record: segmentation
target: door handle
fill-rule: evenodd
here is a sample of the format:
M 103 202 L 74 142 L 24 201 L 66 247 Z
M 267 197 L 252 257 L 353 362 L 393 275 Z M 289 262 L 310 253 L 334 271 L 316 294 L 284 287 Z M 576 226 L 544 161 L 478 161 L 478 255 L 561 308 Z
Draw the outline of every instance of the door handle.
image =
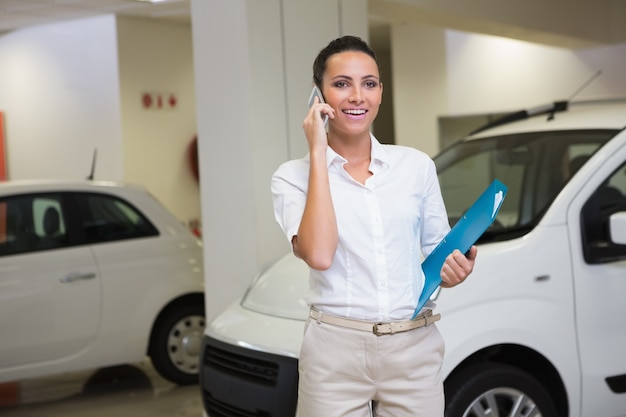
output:
M 92 279 L 96 277 L 96 273 L 90 272 L 92 273 L 72 273 L 60 279 L 61 283 L 68 283 L 75 282 L 81 280 L 87 280 Z

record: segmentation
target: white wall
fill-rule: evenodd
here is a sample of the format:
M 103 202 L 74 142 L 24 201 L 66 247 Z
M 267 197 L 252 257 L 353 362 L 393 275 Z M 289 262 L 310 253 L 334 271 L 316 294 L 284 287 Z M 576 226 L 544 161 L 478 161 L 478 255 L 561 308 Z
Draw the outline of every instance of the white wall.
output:
M 447 31 L 447 70 L 449 87 L 448 104 L 448 113 L 477 113 L 498 110 L 515 110 L 545 104 L 557 100 L 567 99 L 590 77 L 595 73 L 595 69 L 584 66 L 575 51 L 503 38 L 452 31 Z M 594 89 L 592 84 L 585 92 L 587 94 Z
M 533 107 L 569 98 L 599 70 L 603 73 L 578 95 L 578 99 L 608 96 L 626 96 L 626 44 L 579 50 L 571 50 L 496 37 L 423 26 L 405 26 L 397 25 L 392 28 L 391 53 L 393 60 L 394 100 L 396 143 L 416 147 L 433 156 L 439 149 L 438 131 L 436 125 L 438 116 L 465 115 L 511 111 Z
M 598 70 L 602 71 L 601 75 L 585 91 L 585 95 L 596 95 L 601 96 L 621 94 L 623 97 L 626 96 L 626 43 L 622 44 L 595 48 L 577 51 L 576 55 L 580 60 L 581 65 L 587 69 L 587 74 Z
M 195 90 L 190 26 L 134 19 L 116 19 L 113 14 L 36 26 L 10 32 L 0 36 L 0 111 L 5 112 L 8 179 L 66 178 L 83 180 L 90 172 L 94 148 L 98 151 L 95 179 L 120 180 L 143 185 L 183 222 L 200 218 L 199 186 L 189 166 L 188 146 L 196 132 L 195 109 Z M 174 110 L 147 110 L 142 106 L 141 95 L 145 92 L 175 94 L 178 101 Z
M 109 15 L 20 29 L 0 36 L 0 111 L 5 112 L 5 125 L 8 171 L 8 179 L 62 178 L 85 179 L 90 172 L 93 152 L 96 147 L 99 153 L 95 177 L 117 180 L 123 179 L 122 150 L 119 103 L 119 88 L 114 17 Z
M 447 112 L 447 91 L 445 30 L 437 27 L 396 25 L 391 28 L 393 88 L 395 135 L 395 144 L 414 147 L 432 155 L 438 150 L 437 116 Z
M 189 146 L 196 133 L 195 88 L 191 27 L 187 25 L 129 18 L 117 18 L 117 35 L 120 84 L 119 82 L 122 133 L 122 156 L 126 181 L 143 185 L 175 214 L 183 222 L 200 219 L 200 207 L 199 186 L 190 167 L 189 156 Z M 159 94 L 165 101 L 160 109 L 156 103 L 149 107 L 143 106 L 142 95 L 148 92 L 155 100 Z M 172 93 L 177 101 L 173 108 L 166 101 Z

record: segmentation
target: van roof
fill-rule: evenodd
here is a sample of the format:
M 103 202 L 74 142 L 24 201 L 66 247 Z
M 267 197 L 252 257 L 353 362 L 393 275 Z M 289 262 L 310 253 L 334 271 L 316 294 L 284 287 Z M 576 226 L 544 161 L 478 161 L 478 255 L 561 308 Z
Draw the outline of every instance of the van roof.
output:
M 544 131 L 594 129 L 614 129 L 621 130 L 626 128 L 626 96 L 625 98 L 567 101 L 554 103 L 550 105 L 538 107 L 533 109 L 516 112 L 503 117 L 506 118 L 519 119 L 501 124 L 498 120 L 477 130 L 475 134 L 470 134 L 466 139 L 480 138 L 489 136 Z

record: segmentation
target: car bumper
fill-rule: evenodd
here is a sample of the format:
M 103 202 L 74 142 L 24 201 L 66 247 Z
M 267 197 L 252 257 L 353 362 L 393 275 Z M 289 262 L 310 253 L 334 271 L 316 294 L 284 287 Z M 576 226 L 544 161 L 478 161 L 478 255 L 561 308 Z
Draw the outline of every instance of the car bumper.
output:
M 244 309 L 238 303 L 232 305 L 208 325 L 203 338 L 200 377 L 201 394 L 205 411 L 210 416 L 226 416 L 249 417 L 258 416 L 293 417 L 296 411 L 298 376 L 298 354 L 303 333 L 304 321 L 267 316 Z

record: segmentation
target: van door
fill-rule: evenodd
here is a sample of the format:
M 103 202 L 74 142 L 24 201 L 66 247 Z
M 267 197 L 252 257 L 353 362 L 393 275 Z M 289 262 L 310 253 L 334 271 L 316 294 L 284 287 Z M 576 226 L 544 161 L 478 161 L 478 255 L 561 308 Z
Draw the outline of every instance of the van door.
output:
M 613 212 L 626 211 L 626 145 L 615 151 L 601 150 L 597 156 L 603 155 L 604 161 L 591 160 L 591 166 L 581 168 L 579 181 L 574 181 L 573 186 L 583 183 L 568 210 L 568 221 L 571 243 L 576 308 L 575 315 L 580 353 L 582 386 L 581 416 L 599 415 L 600 410 L 602 416 L 626 416 L 626 301 L 626 245 L 612 244 L 608 229 L 608 218 Z M 621 132 L 621 143 L 626 142 L 626 132 Z

